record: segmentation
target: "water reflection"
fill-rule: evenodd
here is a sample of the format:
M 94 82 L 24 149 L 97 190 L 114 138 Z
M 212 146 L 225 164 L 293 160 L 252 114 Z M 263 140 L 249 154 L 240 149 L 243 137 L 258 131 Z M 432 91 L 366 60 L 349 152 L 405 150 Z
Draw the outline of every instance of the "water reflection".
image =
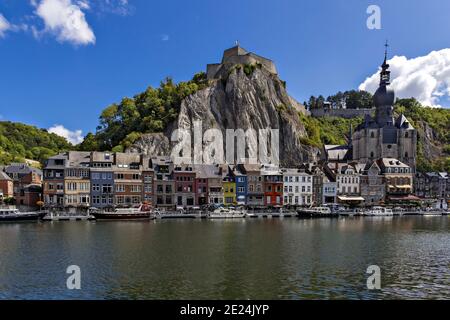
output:
M 450 237 L 448 217 L 391 217 L 387 218 L 356 218 L 311 220 L 285 219 L 214 221 L 183 220 L 138 222 L 100 222 L 0 224 L 0 298 L 51 299 L 207 299 L 313 299 L 450 298 L 449 276 L 450 256 Z M 82 291 L 70 291 L 65 288 L 66 268 L 72 264 L 80 265 L 82 272 Z M 382 272 L 382 291 L 370 291 L 366 289 L 366 268 L 373 264 L 380 265 Z

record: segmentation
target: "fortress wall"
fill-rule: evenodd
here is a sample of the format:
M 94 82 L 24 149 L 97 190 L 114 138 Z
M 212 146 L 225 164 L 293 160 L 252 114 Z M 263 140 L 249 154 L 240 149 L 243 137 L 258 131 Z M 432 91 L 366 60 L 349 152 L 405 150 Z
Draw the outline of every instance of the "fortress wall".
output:
M 207 67 L 207 79 L 214 79 L 215 76 L 219 69 L 220 69 L 221 65 L 222 64 L 208 64 Z
M 367 115 L 372 115 L 375 111 L 375 109 L 327 109 L 321 108 L 319 109 L 311 109 L 310 111 L 312 116 L 315 117 L 340 117 L 350 119 L 348 118 L 360 117 L 364 117 Z
M 277 74 L 277 71 L 274 63 L 270 60 L 260 56 L 253 53 L 249 53 L 248 55 L 252 57 L 258 62 L 260 63 L 267 69 L 272 73 Z

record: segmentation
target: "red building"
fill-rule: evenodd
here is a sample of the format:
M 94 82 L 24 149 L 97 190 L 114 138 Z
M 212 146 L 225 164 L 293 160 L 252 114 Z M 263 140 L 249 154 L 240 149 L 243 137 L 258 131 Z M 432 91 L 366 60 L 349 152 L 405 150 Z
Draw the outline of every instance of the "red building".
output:
M 0 203 L 5 199 L 14 197 L 13 196 L 13 182 L 11 178 L 5 173 L 1 171 L 0 172 Z
M 194 189 L 195 185 L 196 173 L 191 165 L 176 165 L 173 172 L 174 176 L 175 184 L 175 202 L 177 207 L 184 208 L 192 208 L 195 204 L 195 191 Z
M 263 176 L 264 188 L 264 205 L 267 207 L 279 207 L 283 206 L 283 176 L 281 171 L 276 167 L 269 166 L 265 166 L 261 171 L 261 175 Z
M 14 193 L 15 203 L 18 205 L 32 207 L 37 207 L 37 202 L 42 200 L 42 171 L 36 168 L 31 167 L 24 163 L 14 163 L 5 167 L 5 172 L 8 176 L 12 178 L 14 186 Z

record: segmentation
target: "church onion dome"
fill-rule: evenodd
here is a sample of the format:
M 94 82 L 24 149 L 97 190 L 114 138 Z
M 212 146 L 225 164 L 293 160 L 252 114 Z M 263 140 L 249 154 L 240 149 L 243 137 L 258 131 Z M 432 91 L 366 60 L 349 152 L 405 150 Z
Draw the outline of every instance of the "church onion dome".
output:
M 388 106 L 392 106 L 394 103 L 395 99 L 395 95 L 394 91 L 385 85 L 380 85 L 380 86 L 375 93 L 373 97 L 373 99 L 375 107 Z

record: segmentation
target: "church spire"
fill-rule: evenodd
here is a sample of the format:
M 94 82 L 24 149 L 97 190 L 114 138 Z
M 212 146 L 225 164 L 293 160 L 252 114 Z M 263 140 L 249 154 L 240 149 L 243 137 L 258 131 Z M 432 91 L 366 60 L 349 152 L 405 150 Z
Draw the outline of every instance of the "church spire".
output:
M 390 66 L 387 62 L 388 46 L 389 48 L 388 41 L 386 41 L 385 46 L 385 56 L 384 61 L 381 67 L 382 67 L 382 70 L 380 74 L 380 86 L 385 86 L 390 84 L 390 73 L 392 73 L 388 70 Z

